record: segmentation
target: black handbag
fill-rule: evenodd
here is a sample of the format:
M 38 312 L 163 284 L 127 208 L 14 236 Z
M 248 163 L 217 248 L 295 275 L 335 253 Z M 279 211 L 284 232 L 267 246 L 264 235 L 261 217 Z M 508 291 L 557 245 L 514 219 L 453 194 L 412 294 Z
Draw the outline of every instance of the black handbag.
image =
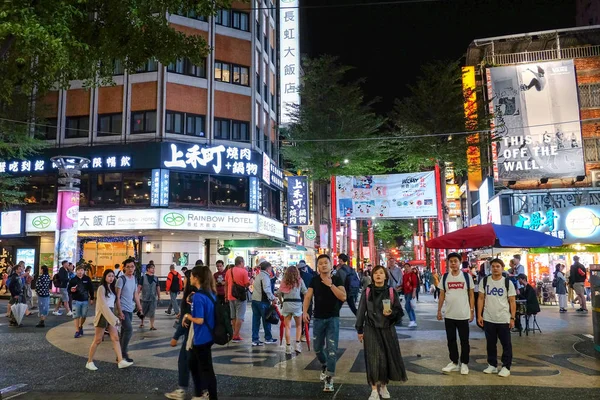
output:
M 231 269 L 232 282 L 233 284 L 231 293 L 233 297 L 241 301 L 246 301 L 247 299 L 247 289 L 243 286 L 236 284 L 234 278 L 233 269 Z
M 280 321 L 279 317 L 277 313 L 276 308 L 275 306 L 271 305 L 267 311 L 266 313 L 265 320 L 272 325 L 277 325 Z

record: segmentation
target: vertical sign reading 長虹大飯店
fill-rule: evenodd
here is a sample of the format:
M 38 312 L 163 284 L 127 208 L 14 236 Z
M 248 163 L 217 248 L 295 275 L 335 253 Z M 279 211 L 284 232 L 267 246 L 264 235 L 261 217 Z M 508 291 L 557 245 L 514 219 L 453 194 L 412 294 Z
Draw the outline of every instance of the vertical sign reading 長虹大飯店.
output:
M 287 177 L 288 183 L 288 194 L 287 198 L 288 202 L 288 226 L 300 226 L 309 224 L 309 202 L 308 181 L 306 176 L 292 176 Z
M 300 81 L 300 65 L 299 24 L 299 0 L 281 0 L 280 5 L 280 45 L 279 54 L 280 76 L 280 110 L 281 114 L 280 119 L 282 125 L 291 122 L 291 105 L 300 103 L 299 89 Z

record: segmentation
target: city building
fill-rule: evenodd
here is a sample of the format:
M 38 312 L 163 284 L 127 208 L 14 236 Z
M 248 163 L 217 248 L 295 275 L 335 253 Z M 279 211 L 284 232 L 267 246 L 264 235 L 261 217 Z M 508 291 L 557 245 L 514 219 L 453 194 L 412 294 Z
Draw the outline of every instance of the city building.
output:
M 231 263 L 237 254 L 251 260 L 254 249 L 243 241 L 260 239 L 263 247 L 276 249 L 294 245 L 286 241 L 282 217 L 285 178 L 281 169 L 278 135 L 279 117 L 278 5 L 269 0 L 256 0 L 250 3 L 233 2 L 232 8 L 209 18 L 193 14 L 168 16 L 170 24 L 178 31 L 204 37 L 212 50 L 200 66 L 183 59 L 167 66 L 151 60 L 136 71 L 125 71 L 119 61 L 114 62 L 114 85 L 85 89 L 82 81 L 72 81 L 70 89 L 50 92 L 36 105 L 44 120 L 36 129 L 48 144 L 48 149 L 25 160 L 0 160 L 0 172 L 31 177 L 24 189 L 26 193 L 22 209 L 5 215 L 0 253 L 15 260 L 27 253 L 34 265 L 52 263 L 55 239 L 58 176 L 50 158 L 57 155 L 88 157 L 91 163 L 82 171 L 80 190 L 79 237 L 80 256 L 98 266 L 97 274 L 130 256 L 136 256 L 143 264 L 154 260 L 158 276 L 165 276 L 171 263 L 191 266 L 198 258 L 214 266 L 217 257 Z M 227 255 L 226 240 L 235 240 L 239 246 Z
M 474 40 L 468 47 L 463 82 L 473 81 L 480 111 L 492 117 L 494 140 L 482 135 L 473 138 L 489 145 L 476 152 L 473 164 L 482 166 L 480 174 L 472 173 L 460 192 L 463 199 L 463 215 L 466 224 L 494 223 L 514 225 L 546 233 L 565 240 L 563 249 L 542 249 L 527 259 L 530 273 L 535 280 L 551 278 L 555 263 L 561 262 L 570 265 L 572 256 L 577 252 L 586 264 L 600 263 L 600 230 L 597 222 L 600 208 L 600 26 L 589 26 Z

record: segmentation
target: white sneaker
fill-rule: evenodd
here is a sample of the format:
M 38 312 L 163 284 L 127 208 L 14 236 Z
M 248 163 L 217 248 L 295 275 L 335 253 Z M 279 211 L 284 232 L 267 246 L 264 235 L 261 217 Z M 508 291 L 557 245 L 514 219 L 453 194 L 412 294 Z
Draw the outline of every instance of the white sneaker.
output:
M 67 316 L 72 317 L 73 316 L 73 312 L 71 311 L 70 310 L 67 314 Z
M 387 386 L 381 386 L 379 392 L 381 398 L 384 399 L 390 399 L 391 397 L 391 396 L 387 388 Z
M 323 392 L 332 392 L 334 391 L 333 378 L 334 377 L 328 376 L 327 376 L 325 380 Z
M 86 369 L 93 371 L 95 371 L 99 369 L 95 366 L 94 362 L 89 362 L 87 363 L 86 364 Z
M 60 316 L 63 314 L 59 311 L 53 311 L 52 314 L 56 316 Z
M 469 369 L 467 364 L 461 364 L 460 369 L 461 376 L 462 375 L 468 375 L 469 373 Z
M 320 375 L 320 381 L 325 381 L 326 377 L 327 379 L 326 371 L 326 367 L 322 367 L 322 369 Z
M 302 347 L 301 342 L 296 342 L 295 347 L 295 352 L 299 354 L 302 353 Z
M 498 376 L 502 377 L 506 377 L 510 376 L 510 370 L 503 366 L 499 373 L 498 371 Z
M 372 390 L 372 391 L 368 399 L 369 400 L 379 400 L 380 398 L 379 394 L 377 390 Z
M 205 400 L 209 399 L 209 395 L 208 393 L 204 393 L 202 396 L 198 397 L 194 396 L 193 398 L 192 396 L 192 400 Z
M 292 348 L 290 344 L 286 344 L 286 349 L 285 353 L 288 355 L 291 355 L 292 353 Z
M 450 362 L 446 367 L 442 368 L 442 372 L 445 373 L 456 372 L 460 371 L 460 365 L 452 362 Z
M 417 325 L 416 321 L 410 321 L 408 325 L 408 327 L 417 327 Z
M 494 367 L 488 364 L 488 366 L 483 372 L 486 374 L 494 374 L 498 373 L 498 371 L 497 367 Z
M 182 389 L 177 389 L 172 392 L 169 393 L 165 393 L 165 397 L 169 399 L 176 400 L 184 400 L 186 396 L 186 392 Z
M 127 368 L 133 365 L 133 362 L 130 362 L 125 359 L 122 359 L 118 364 L 118 368 L 121 369 Z

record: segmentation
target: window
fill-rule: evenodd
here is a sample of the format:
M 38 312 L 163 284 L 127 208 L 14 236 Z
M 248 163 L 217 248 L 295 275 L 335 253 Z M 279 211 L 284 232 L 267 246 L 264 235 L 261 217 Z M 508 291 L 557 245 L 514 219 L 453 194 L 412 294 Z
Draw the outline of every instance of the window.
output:
M 220 61 L 215 61 L 215 80 L 223 82 L 231 83 L 244 86 L 249 86 L 249 67 L 233 64 L 228 63 Z
M 36 133 L 40 139 L 51 140 L 56 140 L 57 130 L 56 126 L 57 124 L 57 118 L 51 118 L 49 119 L 41 119 L 37 121 L 36 128 Z
M 151 177 L 150 171 L 146 171 L 144 172 L 131 172 L 122 174 L 123 188 L 123 203 L 126 205 L 150 205 Z
M 206 78 L 206 61 L 204 60 L 201 65 L 197 65 L 193 64 L 190 60 L 186 58 L 187 59 L 179 59 L 174 63 L 170 64 L 167 68 L 168 72 L 176 73 L 191 76 L 202 78 Z
M 121 195 L 121 191 L 122 177 L 121 173 L 109 173 L 105 174 L 90 174 L 90 197 L 89 204 L 90 206 L 103 205 L 115 205 L 120 203 Z
M 218 10 L 216 18 L 216 24 L 228 27 L 232 26 L 231 25 L 231 10 L 222 9 Z
M 157 71 L 158 69 L 158 62 L 155 60 L 151 59 L 147 61 L 146 62 L 146 63 L 140 67 L 136 69 L 136 73 L 151 72 Z
M 98 115 L 97 137 L 105 136 L 120 135 L 122 132 L 122 113 L 116 113 L 112 114 L 102 114 Z
M 270 93 L 269 93 L 267 84 L 265 83 L 263 86 L 263 100 L 268 104 L 270 97 Z
M 261 184 L 261 213 L 266 216 L 277 219 L 280 219 L 280 190 L 275 190 L 266 185 Z
M 230 10 L 222 9 L 217 12 L 215 24 L 216 24 L 244 31 L 249 31 L 249 14 L 241 11 L 235 10 Z
M 257 20 L 256 23 L 256 31 L 255 29 L 256 39 L 260 42 L 261 37 L 260 39 L 261 26 L 259 20 Z M 260 19 L 260 16 L 259 17 Z
M 186 134 L 192 136 L 205 137 L 205 123 L 206 119 L 205 116 L 191 114 L 187 114 L 186 125 Z
M 51 175 L 49 176 L 32 176 L 27 179 L 26 182 L 20 190 L 25 193 L 24 199 L 23 200 L 25 205 L 34 207 L 35 206 L 48 206 L 55 205 L 56 183 L 56 175 Z
M 184 134 L 184 117 L 185 119 L 184 113 L 170 111 L 166 111 L 166 117 L 165 130 L 167 133 Z
M 232 135 L 231 140 L 241 142 L 250 142 L 249 133 L 249 123 L 240 121 L 232 121 Z
M 269 54 L 266 52 L 268 52 L 269 44 L 269 39 L 267 35 L 264 35 L 264 49 L 265 53 Z
M 185 17 L 194 19 L 206 22 L 207 20 L 208 19 L 204 16 L 198 15 L 195 10 L 190 10 L 187 14 L 182 11 L 177 12 L 177 15 L 183 16 Z
M 212 205 L 220 208 L 243 209 L 247 208 L 248 190 L 248 178 L 229 177 L 221 176 L 210 176 L 210 185 L 211 203 Z
M 170 175 L 170 197 L 169 201 L 175 205 L 182 204 L 186 204 L 204 207 L 208 206 L 208 175 L 200 174 L 181 173 L 171 172 Z
M 113 63 L 113 75 L 123 75 L 124 73 L 124 68 L 123 61 L 121 60 L 114 60 Z
M 261 91 L 261 79 L 259 74 L 257 72 L 256 76 L 255 87 L 259 95 Z
M 131 134 L 146 133 L 156 132 L 156 113 L 155 109 L 150 111 L 140 111 L 132 112 L 132 127 Z
M 600 107 L 600 83 L 593 83 L 591 84 L 581 84 L 578 86 L 579 92 L 580 104 L 582 108 L 596 108 Z
M 87 138 L 89 135 L 89 116 L 80 116 L 76 117 L 67 117 L 66 121 L 65 138 Z
M 217 139 L 230 140 L 231 130 L 230 132 L 231 120 L 225 119 L 219 119 L 215 118 L 214 127 L 215 127 L 214 138 Z
M 261 131 L 259 127 L 257 126 L 255 129 L 256 138 L 257 144 L 259 148 L 262 148 Z

